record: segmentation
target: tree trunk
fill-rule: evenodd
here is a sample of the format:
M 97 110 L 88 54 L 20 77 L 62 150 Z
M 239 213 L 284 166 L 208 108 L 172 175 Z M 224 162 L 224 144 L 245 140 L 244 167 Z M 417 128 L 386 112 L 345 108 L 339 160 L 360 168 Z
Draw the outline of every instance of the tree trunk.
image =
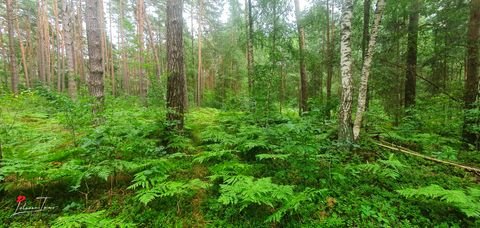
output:
M 172 121 L 175 130 L 183 130 L 184 120 L 184 114 L 186 107 L 186 78 L 184 70 L 184 60 L 183 27 L 183 0 L 167 0 L 167 58 L 168 64 L 167 71 L 168 69 L 167 90 L 167 107 L 168 111 L 167 116 L 167 120 Z
M 378 0 L 377 2 L 375 14 L 374 24 L 372 28 L 371 36 L 369 40 L 368 48 L 363 64 L 362 71 L 362 75 L 360 85 L 357 110 L 354 123 L 353 132 L 354 140 L 358 140 L 364 112 L 365 112 L 366 106 L 368 87 L 368 80 L 373 56 L 376 43 L 376 40 L 381 20 L 385 6 L 385 0 Z
M 119 29 L 121 40 L 120 44 L 121 48 L 121 64 L 123 80 L 122 83 L 124 92 L 128 94 L 130 90 L 130 79 L 127 61 L 127 54 L 125 37 L 124 26 L 125 15 L 124 4 L 124 0 L 120 0 L 119 2 L 120 6 L 119 8 L 120 12 L 119 14 L 120 18 Z
M 418 31 L 419 15 L 419 0 L 413 0 L 410 7 L 410 11 L 408 29 L 407 59 L 406 79 L 405 86 L 405 109 L 415 105 L 416 90 L 416 86 L 417 48 Z
M 294 0 L 295 6 L 295 11 L 296 21 L 299 38 L 299 54 L 300 76 L 300 101 L 299 112 L 301 116 L 303 113 L 308 111 L 308 104 L 307 77 L 306 73 L 304 56 L 305 36 L 304 29 L 300 21 L 300 15 L 299 0 Z
M 345 143 L 353 142 L 352 123 L 351 117 L 352 113 L 352 98 L 353 94 L 352 71 L 352 61 L 351 38 L 352 25 L 353 9 L 353 0 L 345 0 L 342 11 L 341 30 L 341 81 L 342 87 L 341 100 L 339 114 L 339 127 L 338 138 L 340 142 Z
M 255 82 L 254 73 L 254 61 L 253 40 L 253 30 L 254 32 L 253 26 L 252 5 L 251 0 L 247 0 L 246 10 L 247 16 L 247 53 L 248 75 L 248 82 L 249 96 L 253 97 L 254 86 Z
M 464 108 L 466 112 L 479 106 L 475 104 L 478 98 L 479 94 L 478 60 L 479 56 L 479 40 L 480 18 L 480 0 L 472 0 L 471 3 L 470 17 L 468 26 L 467 55 L 467 63 L 464 99 Z M 480 137 L 479 133 L 471 130 L 472 127 L 480 125 L 475 118 L 468 117 L 468 112 L 467 115 L 464 120 L 463 133 L 463 139 L 468 143 L 473 144 L 480 148 L 478 141 Z
M 109 46 L 110 52 L 110 57 L 109 55 L 110 63 L 109 67 L 110 69 L 110 75 L 112 90 L 112 96 L 116 97 L 116 82 L 114 65 L 113 52 L 113 38 L 112 19 L 112 1 L 109 1 L 109 14 L 110 40 L 110 48 Z
M 86 0 L 86 5 L 85 18 L 87 34 L 88 53 L 89 59 L 89 69 L 88 86 L 90 95 L 94 97 L 94 103 L 92 109 L 93 113 L 97 114 L 103 110 L 104 100 L 104 84 L 103 77 L 104 71 L 102 57 L 102 32 L 101 17 L 103 17 L 103 13 L 99 9 L 99 1 L 95 0 Z
M 199 0 L 198 2 L 199 6 L 198 25 L 198 62 L 197 77 L 196 94 L 195 92 L 197 106 L 201 106 L 201 100 L 202 94 L 201 87 L 202 81 L 201 83 L 202 77 L 202 67 L 203 69 L 202 62 L 202 29 L 203 9 L 203 0 Z
M 43 0 L 39 0 L 37 9 L 38 15 L 38 30 L 37 28 L 38 34 L 38 45 L 37 50 L 38 48 L 37 59 L 38 73 L 40 82 L 43 83 L 45 82 L 45 73 L 44 52 L 44 47 L 43 39 L 44 41 L 43 32 L 43 12 L 43 5 Z
M 17 69 L 17 63 L 15 47 L 14 42 L 14 20 L 16 20 L 13 7 L 14 5 L 13 0 L 6 0 L 7 14 L 8 39 L 9 49 L 10 72 L 11 74 L 11 82 L 12 92 L 16 95 L 18 95 L 18 85 L 19 81 Z
M 367 50 L 369 43 L 369 38 L 370 40 L 369 33 L 369 28 L 370 16 L 371 0 L 365 0 L 364 3 L 364 8 L 363 27 L 362 47 L 362 61 L 366 60 L 365 59 L 365 55 L 367 54 Z
M 73 12 L 73 6 L 69 0 L 62 0 L 62 8 L 63 14 L 62 18 L 65 48 L 65 53 L 67 62 L 65 70 L 66 77 L 68 81 L 68 92 L 70 97 L 75 100 L 77 95 L 77 91 L 76 84 L 74 68 L 74 54 L 73 41 L 72 30 L 73 22 L 72 18 Z
M 326 89 L 326 99 L 327 103 L 326 108 L 326 117 L 328 118 L 330 117 L 331 97 L 331 92 L 333 73 L 334 60 L 333 59 L 334 44 L 334 39 L 333 28 L 334 22 L 333 13 L 334 5 L 332 2 L 331 11 L 330 8 L 329 1 L 327 0 L 326 31 L 327 39 L 326 58 L 327 58 L 326 62 L 327 66 Z M 332 16 L 330 21 L 330 11 Z
M 140 96 L 144 99 L 145 99 L 147 94 L 146 87 L 146 83 L 144 67 L 144 20 L 145 16 L 144 9 L 145 11 L 144 1 L 142 0 L 137 0 L 137 12 L 136 10 L 137 27 L 138 51 L 138 60 L 137 58 L 139 69 L 139 88 Z
M 18 20 L 15 20 L 15 24 L 17 32 L 17 34 L 19 38 L 19 44 L 21 52 L 21 58 L 24 72 L 25 82 L 27 88 L 31 88 L 28 65 L 26 58 L 26 52 L 25 47 L 23 43 L 23 40 L 20 40 L 20 30 Z

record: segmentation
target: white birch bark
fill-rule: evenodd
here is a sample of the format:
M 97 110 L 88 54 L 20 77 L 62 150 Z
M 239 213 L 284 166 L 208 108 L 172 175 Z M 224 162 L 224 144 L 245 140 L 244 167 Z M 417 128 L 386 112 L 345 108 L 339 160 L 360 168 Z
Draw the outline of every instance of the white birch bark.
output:
M 342 87 L 341 100 L 339 114 L 339 127 L 338 138 L 340 142 L 348 143 L 353 140 L 351 115 L 352 115 L 353 86 L 352 79 L 352 60 L 351 37 L 351 28 L 353 13 L 353 0 L 345 0 L 342 11 L 341 28 L 341 81 Z
M 368 87 L 368 82 L 371 66 L 373 56 L 376 43 L 376 40 L 378 33 L 382 16 L 386 5 L 385 0 L 378 0 L 377 3 L 374 18 L 374 24 L 372 28 L 371 35 L 369 42 L 367 51 L 363 65 L 362 69 L 362 73 L 359 92 L 358 99 L 358 104 L 353 129 L 353 134 L 354 140 L 358 140 L 360 133 L 361 126 L 363 117 L 366 107 L 366 103 Z

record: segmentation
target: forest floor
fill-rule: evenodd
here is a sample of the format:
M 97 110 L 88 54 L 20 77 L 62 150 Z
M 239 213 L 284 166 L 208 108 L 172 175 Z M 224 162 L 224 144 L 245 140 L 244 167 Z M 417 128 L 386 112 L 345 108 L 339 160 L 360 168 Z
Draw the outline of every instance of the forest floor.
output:
M 257 116 L 238 111 L 203 108 L 190 110 L 186 118 L 186 131 L 179 135 L 166 131 L 165 110 L 156 106 L 145 107 L 125 98 L 108 100 L 103 123 L 93 127 L 87 99 L 73 102 L 62 96 L 43 91 L 36 91 L 15 97 L 0 96 L 0 142 L 3 154 L 0 172 L 2 190 L 0 202 L 0 227 L 171 227 L 291 227 L 300 225 L 318 227 L 480 227 L 480 191 L 475 174 L 453 167 L 398 153 L 376 145 L 367 137 L 350 152 L 343 151 L 335 141 L 335 122 L 317 115 L 300 118 L 294 112 Z M 390 128 L 384 139 L 437 158 L 478 166 L 478 156 L 462 155 L 455 149 L 456 141 L 438 134 L 421 132 L 415 135 L 404 133 L 405 129 Z M 28 205 L 33 205 L 36 196 L 49 196 L 48 205 L 56 209 L 12 216 L 17 206 L 16 200 L 19 195 L 26 195 Z

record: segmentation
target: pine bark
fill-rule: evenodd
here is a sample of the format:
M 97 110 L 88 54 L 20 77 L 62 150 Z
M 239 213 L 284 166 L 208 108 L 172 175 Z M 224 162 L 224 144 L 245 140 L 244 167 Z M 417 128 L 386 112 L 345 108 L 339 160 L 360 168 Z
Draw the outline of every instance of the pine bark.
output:
M 416 90 L 417 50 L 418 29 L 419 17 L 419 0 L 413 0 L 410 7 L 410 11 L 408 29 L 407 59 L 407 63 L 405 87 L 405 108 L 411 107 L 415 105 Z
M 168 72 L 167 87 L 167 107 L 168 111 L 167 116 L 167 120 L 171 121 L 174 129 L 179 130 L 183 130 L 184 120 L 184 114 L 186 107 L 186 78 L 184 70 L 184 59 L 183 28 L 183 0 L 167 0 L 167 68 Z
M 296 21 L 299 39 L 299 54 L 300 76 L 300 102 L 299 111 L 300 115 L 303 113 L 308 111 L 308 91 L 307 78 L 305 66 L 305 53 L 304 55 L 305 49 L 305 36 L 304 29 L 301 23 L 300 18 L 301 20 L 300 15 L 299 0 L 294 0 L 295 6 L 295 11 Z
M 104 83 L 103 79 L 104 69 L 103 65 L 102 36 L 102 32 L 101 17 L 103 17 L 103 13 L 99 9 L 100 5 L 99 1 L 95 0 L 86 0 L 85 23 L 86 21 L 87 38 L 89 62 L 89 68 L 88 87 L 90 95 L 94 97 L 94 102 L 92 108 L 93 113 L 96 114 L 100 113 L 103 109 L 104 103 Z
M 14 4 L 13 0 L 6 0 L 7 14 L 7 23 L 8 35 L 9 55 L 10 67 L 12 92 L 16 95 L 18 94 L 18 87 L 19 79 L 17 69 L 17 63 L 15 47 L 14 42 L 15 42 L 14 37 L 14 20 L 16 19 L 14 14 L 14 10 L 13 8 Z
M 62 17 L 65 48 L 66 62 L 65 74 L 68 81 L 68 92 L 70 97 L 75 100 L 77 95 L 77 90 L 75 77 L 74 66 L 74 59 L 73 36 L 72 30 L 73 22 L 73 6 L 70 0 L 62 0 L 62 9 L 63 13 Z
M 466 112 L 478 106 L 477 102 L 479 95 L 479 69 L 478 71 L 479 63 L 479 47 L 480 13 L 480 0 L 472 0 L 471 2 L 470 17 L 468 26 L 467 45 L 467 63 L 465 87 L 464 96 L 464 108 Z M 473 144 L 477 144 L 477 148 L 480 147 L 478 143 L 480 136 L 478 132 L 470 130 L 471 127 L 480 124 L 473 119 L 466 116 L 464 121 L 463 132 L 463 139 L 468 143 Z
M 345 143 L 353 142 L 352 122 L 351 118 L 352 114 L 353 81 L 352 76 L 352 60 L 351 37 L 353 10 L 353 0 L 345 0 L 342 11 L 341 30 L 341 81 L 342 87 L 341 100 L 339 114 L 339 127 L 338 138 L 340 142 Z
M 373 56 L 380 24 L 385 6 L 385 0 L 378 0 L 376 7 L 374 23 L 373 28 L 372 26 L 371 36 L 369 40 L 368 47 L 364 60 L 362 69 L 362 73 L 359 92 L 357 110 L 354 123 L 353 132 L 354 140 L 358 140 L 360 134 L 360 130 L 364 113 L 366 109 L 367 98 L 368 92 L 368 82 Z

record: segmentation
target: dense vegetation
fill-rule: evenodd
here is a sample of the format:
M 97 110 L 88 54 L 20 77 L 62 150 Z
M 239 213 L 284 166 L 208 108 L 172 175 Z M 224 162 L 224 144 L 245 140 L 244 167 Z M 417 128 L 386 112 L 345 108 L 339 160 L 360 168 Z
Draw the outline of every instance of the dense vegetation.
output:
M 186 1 L 67 0 L 59 1 L 7 0 L 0 10 L 0 227 L 480 227 L 480 117 L 478 68 L 480 1 L 422 0 L 309 1 L 263 0 L 230 1 L 210 0 Z M 35 197 L 49 197 L 45 205 Z

